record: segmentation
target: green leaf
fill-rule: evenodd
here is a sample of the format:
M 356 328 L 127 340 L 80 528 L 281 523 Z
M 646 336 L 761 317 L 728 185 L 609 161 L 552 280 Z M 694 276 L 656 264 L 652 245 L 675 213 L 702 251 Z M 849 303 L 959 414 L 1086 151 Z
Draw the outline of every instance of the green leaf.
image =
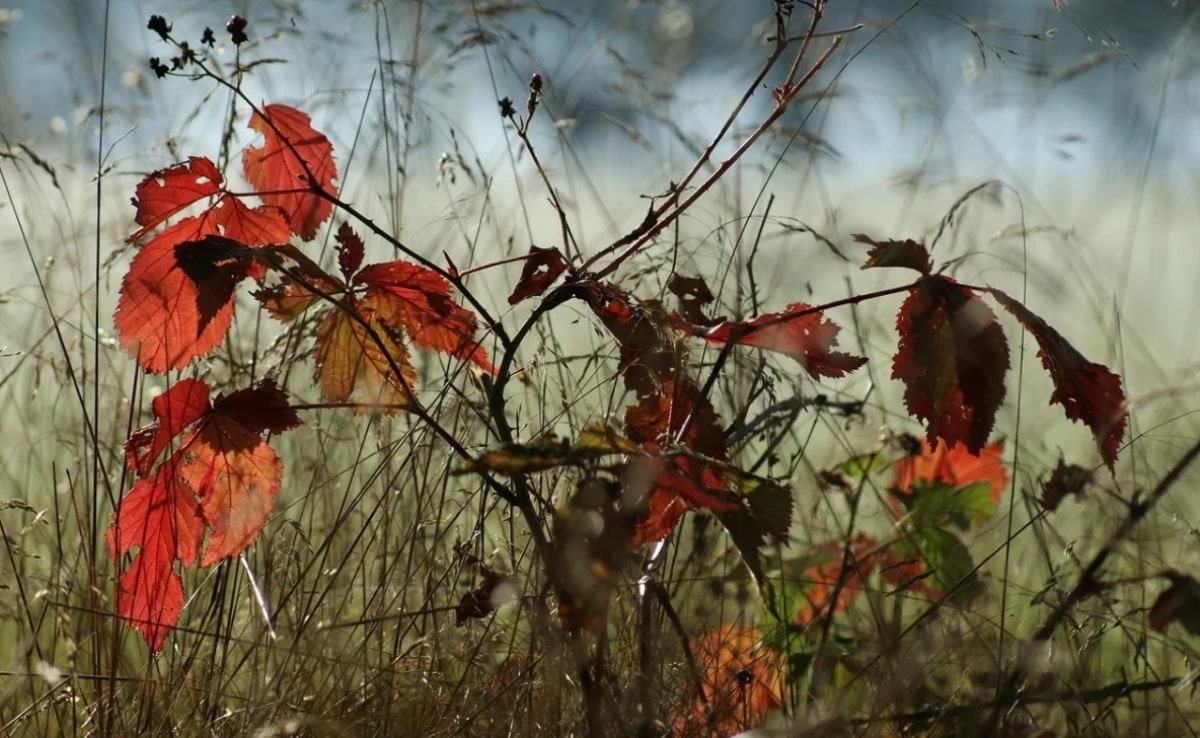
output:
M 941 482 L 930 483 L 919 481 L 913 484 L 911 495 L 896 495 L 912 516 L 913 525 L 919 529 L 929 527 L 940 527 L 949 523 L 965 532 L 985 522 L 995 514 L 996 507 L 992 499 L 992 491 L 988 482 L 978 482 L 958 489 Z
M 927 570 L 932 571 L 931 584 L 942 593 L 958 594 L 969 590 L 974 578 L 974 563 L 969 550 L 955 534 L 940 528 L 927 528 L 916 533 L 914 537 Z
M 843 462 L 836 468 L 843 474 L 852 478 L 862 478 L 886 469 L 889 465 L 889 461 L 877 452 L 873 452 L 852 457 Z

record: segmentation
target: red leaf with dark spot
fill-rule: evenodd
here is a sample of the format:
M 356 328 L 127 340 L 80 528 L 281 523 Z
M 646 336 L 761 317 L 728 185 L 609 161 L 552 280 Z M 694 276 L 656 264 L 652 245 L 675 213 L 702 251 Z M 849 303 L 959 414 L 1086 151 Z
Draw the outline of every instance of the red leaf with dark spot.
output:
M 992 289 L 991 293 L 1036 339 L 1040 348 L 1039 355 L 1055 386 L 1049 402 L 1062 404 L 1069 420 L 1085 423 L 1091 430 L 1103 459 L 1110 470 L 1114 468 L 1128 418 L 1128 411 L 1120 377 L 1102 365 L 1088 361 L 1058 332 L 1026 307 L 998 289 Z
M 232 287 L 244 277 L 259 278 L 263 273 L 261 265 L 243 262 L 240 269 L 225 270 L 207 292 L 180 267 L 176 248 L 188 242 L 203 242 L 210 235 L 245 246 L 263 246 L 287 241 L 288 227 L 275 208 L 249 208 L 236 198 L 227 194 L 200 215 L 185 218 L 165 229 L 140 248 L 123 279 L 114 321 L 122 347 L 137 359 L 143 369 L 154 373 L 183 368 L 193 358 L 206 353 L 220 343 L 229 328 L 233 312 Z
M 732 342 L 783 353 L 798 361 L 813 378 L 828 377 L 837 378 L 866 364 L 866 359 L 831 350 L 837 345 L 840 327 L 824 318 L 820 311 L 812 311 L 806 303 L 793 303 L 782 312 L 763 314 L 748 322 L 725 322 L 709 327 L 684 324 L 690 334 L 717 344 Z
M 529 255 L 525 260 L 521 275 L 516 287 L 508 299 L 510 304 L 514 305 L 527 298 L 540 295 L 567 269 L 568 265 L 564 257 L 558 249 L 532 246 Z
M 117 613 L 141 633 L 152 650 L 161 650 L 163 641 L 178 619 L 184 598 L 182 584 L 174 564 L 206 566 L 244 550 L 254 540 L 266 520 L 279 488 L 282 463 L 260 435 L 266 431 L 282 432 L 300 423 L 282 390 L 269 380 L 209 403 L 209 388 L 198 379 L 183 379 L 152 401 L 155 422 L 132 435 L 126 446 L 127 462 L 141 477 L 117 507 L 105 538 L 111 555 L 116 558 L 137 548 L 129 566 L 120 577 L 117 596 Z M 149 474 L 157 457 L 174 441 L 178 446 Z M 207 545 L 200 554 L 206 530 L 210 529 Z
M 893 377 L 906 383 L 905 402 L 910 413 L 927 423 L 927 437 L 932 446 L 940 438 L 950 446 L 963 443 L 976 455 L 985 445 L 993 427 L 996 413 L 1006 394 L 1004 379 L 1009 365 L 1008 344 L 993 312 L 971 290 L 944 276 L 926 276 L 916 281 L 897 315 L 899 345 L 893 361 Z

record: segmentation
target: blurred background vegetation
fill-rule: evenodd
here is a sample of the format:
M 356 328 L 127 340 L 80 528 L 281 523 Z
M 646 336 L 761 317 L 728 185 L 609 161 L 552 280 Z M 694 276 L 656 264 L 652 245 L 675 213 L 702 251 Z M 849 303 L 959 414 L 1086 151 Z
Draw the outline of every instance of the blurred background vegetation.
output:
M 235 12 L 250 21 L 243 85 L 252 99 L 296 105 L 334 142 L 344 196 L 423 253 L 476 265 L 562 240 L 529 155 L 498 116 L 497 98 L 524 99 L 531 74 L 543 74 L 547 91 L 531 136 L 589 254 L 638 225 L 648 201 L 689 168 L 761 64 L 773 4 L 769 0 L 466 2 L 238 2 L 31 0 L 0 7 L 0 311 L 0 396 L 7 452 L 0 460 L 0 512 L 6 551 L 0 558 L 1 641 L 16 644 L 1 663 L 0 720 L 23 734 L 328 732 L 369 725 L 375 734 L 498 734 L 548 729 L 578 704 L 577 697 L 528 646 L 535 623 L 516 613 L 455 629 L 452 606 L 477 583 L 477 559 L 505 572 L 528 569 L 528 542 L 487 496 L 450 471 L 438 442 L 417 425 L 378 426 L 328 412 L 306 417 L 306 429 L 283 441 L 286 472 L 277 516 L 242 562 L 189 576 L 186 619 L 168 653 L 154 660 L 111 616 L 112 569 L 100 535 L 121 492 L 120 446 L 165 380 L 141 380 L 111 336 L 112 306 L 131 248 L 133 186 L 144 174 L 194 154 L 232 158 L 251 137 L 243 110 L 210 81 L 156 80 L 146 60 L 175 54 L 144 26 L 157 13 L 194 44 L 207 26 L 221 39 L 210 57 L 228 75 L 235 61 L 223 24 Z M 856 30 L 759 149 L 688 215 L 674 244 L 630 265 L 623 278 L 643 298 L 662 292 L 662 264 L 708 277 L 726 314 L 742 316 L 884 286 L 887 275 L 858 273 L 848 234 L 929 240 L 950 211 L 949 232 L 934 254 L 965 281 L 988 282 L 1021 295 L 1090 357 L 1120 370 L 1134 406 L 1130 448 L 1110 492 L 1146 487 L 1196 431 L 1197 313 L 1199 177 L 1200 5 L 1192 0 L 919 0 L 831 2 L 824 28 Z M 563 368 L 570 357 L 613 353 L 581 314 L 551 323 L 529 357 L 522 433 L 576 430 L 596 414 L 620 412 L 610 367 Z M 895 303 L 838 316 L 848 347 L 881 367 L 830 390 L 850 398 L 870 397 L 872 413 L 863 424 L 810 423 L 792 438 L 798 485 L 811 495 L 811 471 L 871 446 L 883 429 L 911 430 L 886 369 Z M 1046 406 L 1043 378 L 1013 376 L 1031 388 L 1015 393 L 998 430 L 1026 454 L 1015 488 L 1029 491 L 1062 451 L 1093 463 L 1086 432 Z M 1010 571 L 1022 611 L 1009 627 L 1036 622 L 1035 603 L 1059 581 L 1122 508 L 1057 519 Z M 1195 565 L 1200 509 L 1187 495 L 1173 495 L 1125 563 L 1131 575 Z M 690 624 L 715 624 L 745 611 L 744 581 L 711 587 L 731 570 L 681 556 L 668 576 Z M 1113 611 L 1093 613 L 1103 647 L 1080 651 L 1078 667 L 1105 684 L 1147 653 L 1144 630 L 1130 634 Z M 229 353 L 200 371 L 236 378 L 255 360 L 290 373 L 268 326 L 239 318 Z M 947 623 L 937 642 L 970 659 L 990 648 L 987 616 Z M 1180 697 L 1162 724 L 1146 717 L 1163 702 L 1136 704 L 1142 727 L 1184 731 L 1191 702 Z M 836 517 L 803 497 L 811 516 L 802 544 L 837 538 Z M 478 287 L 489 303 L 503 306 L 519 266 Z M 747 133 L 772 105 L 765 87 L 734 127 Z M 1190 645 L 1155 642 L 1162 664 L 1190 664 Z M 468 402 L 444 408 L 479 446 Z M 958 662 L 914 666 L 940 687 Z M 309 368 L 297 365 L 289 389 L 303 400 Z M 270 629 L 252 595 L 259 585 L 270 594 Z M 1096 734 L 1123 735 L 1125 722 L 1085 726 Z M 999 524 L 980 540 L 1001 546 L 1009 533 Z M 963 193 L 994 180 L 964 206 Z

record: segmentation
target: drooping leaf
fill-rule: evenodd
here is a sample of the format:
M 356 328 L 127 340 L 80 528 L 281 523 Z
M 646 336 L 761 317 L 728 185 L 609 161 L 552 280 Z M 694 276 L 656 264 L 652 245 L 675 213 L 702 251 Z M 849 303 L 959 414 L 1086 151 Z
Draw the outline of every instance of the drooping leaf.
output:
M 1164 632 L 1172 622 L 1178 622 L 1191 634 L 1200 636 L 1200 583 L 1193 577 L 1170 570 L 1161 574 L 1171 582 L 1171 586 L 1160 594 L 1153 604 L 1147 617 L 1148 627 L 1158 632 Z
M 234 197 L 224 197 L 201 215 L 187 217 L 166 228 L 139 249 L 123 279 L 114 320 L 122 347 L 137 359 L 143 369 L 156 373 L 184 367 L 192 358 L 205 354 L 223 340 L 232 319 L 233 301 L 229 283 L 262 275 L 261 265 L 243 262 L 241 271 L 235 268 L 222 273 L 221 280 L 205 291 L 179 266 L 176 248 L 188 242 L 203 243 L 207 236 L 215 236 L 246 246 L 265 246 L 288 239 L 287 227 L 274 209 L 249 209 Z M 199 260 L 194 248 L 186 253 Z M 222 303 L 218 297 L 227 293 L 229 297 Z
M 837 337 L 841 327 L 826 319 L 820 311 L 808 312 L 812 309 L 806 303 L 793 303 L 782 312 L 764 314 L 746 322 L 724 322 L 708 327 L 683 324 L 690 334 L 716 344 L 731 342 L 783 353 L 799 362 L 814 379 L 825 377 L 838 378 L 862 366 L 867 359 L 831 350 L 838 344 Z
M 369 265 L 361 270 L 355 278 L 355 283 L 367 287 L 364 299 L 385 322 L 403 326 L 412 342 L 419 346 L 441 352 L 475 364 L 488 373 L 496 372 L 475 336 L 478 321 L 472 312 L 456 304 L 450 297 L 451 286 L 445 279 L 432 270 L 403 260 Z
M 344 279 L 350 281 L 355 272 L 361 267 L 364 258 L 365 248 L 363 241 L 348 223 L 344 221 L 334 236 L 337 243 L 338 265 Z
M 933 261 L 924 245 L 911 239 L 901 241 L 893 240 L 877 241 L 863 234 L 854 234 L 855 241 L 872 245 L 867 260 L 861 268 L 896 267 L 912 269 L 928 276 L 933 270 Z
M 618 368 L 623 378 L 626 388 L 636 393 L 640 399 L 660 394 L 664 385 L 680 376 L 686 385 L 692 382 L 686 376 L 686 355 L 676 338 L 679 332 L 657 303 L 642 303 L 613 284 L 593 282 L 582 284 L 578 288 L 591 309 L 613 336 L 620 347 Z
M 962 443 L 973 453 L 978 453 L 985 445 L 994 425 L 996 413 L 1006 394 L 1005 375 L 1009 366 L 1008 344 L 994 314 L 971 290 L 944 276 L 926 276 L 916 281 L 899 311 L 896 322 L 900 340 L 893 362 L 893 378 L 905 382 L 905 403 L 910 413 L 927 424 L 927 438 L 931 443 L 939 439 L 952 446 Z
M 305 240 L 312 240 L 318 228 L 332 213 L 332 203 L 314 192 L 315 187 L 331 195 L 338 194 L 333 182 L 337 175 L 331 145 L 326 137 L 312 128 L 309 116 L 298 110 L 282 104 L 267 104 L 262 109 L 263 115 L 253 114 L 249 126 L 263 135 L 264 143 L 261 147 L 247 147 L 243 153 L 243 166 L 246 177 L 265 204 L 280 207 L 286 215 L 291 232 Z
M 523 269 L 516 287 L 508 299 L 510 305 L 514 305 L 530 297 L 541 295 L 568 267 L 567 261 L 558 249 L 532 246 L 529 256 L 525 259 Z
M 860 534 L 847 544 L 834 541 L 818 545 L 805 557 L 784 566 L 784 576 L 802 586 L 804 603 L 792 617 L 792 622 L 805 627 L 822 618 L 845 611 L 861 594 L 870 575 L 880 564 L 879 543 L 872 535 Z
M 782 705 L 785 658 L 763 643 L 763 634 L 756 628 L 727 623 L 692 640 L 692 654 L 700 674 L 700 689 L 702 694 L 673 714 L 673 734 L 680 736 L 717 735 L 730 736 L 760 727 L 769 711 Z
M 1111 471 L 1114 467 L 1124 434 L 1128 413 L 1120 377 L 1102 365 L 1088 361 L 1059 333 L 1021 303 L 999 290 L 992 288 L 991 293 L 1036 339 L 1040 348 L 1039 355 L 1055 387 L 1049 402 L 1061 404 L 1069 420 L 1085 423 L 1091 430 L 1103 459 Z

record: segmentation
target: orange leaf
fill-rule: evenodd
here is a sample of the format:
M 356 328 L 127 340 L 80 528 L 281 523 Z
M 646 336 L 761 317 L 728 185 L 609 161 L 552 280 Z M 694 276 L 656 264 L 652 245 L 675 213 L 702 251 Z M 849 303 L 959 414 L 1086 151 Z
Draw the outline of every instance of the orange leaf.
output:
M 243 165 L 247 179 L 259 194 L 264 204 L 278 206 L 286 215 L 291 231 L 304 240 L 312 240 L 319 226 L 332 214 L 332 202 L 315 193 L 317 188 L 335 197 L 338 192 L 332 183 L 338 173 L 332 155 L 332 146 L 326 137 L 312 128 L 310 118 L 303 112 L 282 104 L 268 104 L 263 107 L 262 114 L 253 113 L 248 126 L 264 135 L 263 147 L 247 147 L 243 153 Z
M 692 335 L 717 344 L 732 342 L 782 353 L 798 361 L 814 379 L 825 377 L 837 378 L 866 364 L 866 359 L 831 350 L 838 342 L 837 337 L 841 327 L 823 318 L 822 312 L 807 312 L 811 307 L 804 303 L 793 303 L 782 312 L 763 314 L 752 320 L 744 322 L 723 322 L 710 327 L 683 324 L 684 329 Z
M 892 378 L 905 382 L 905 403 L 911 414 L 927 423 L 927 439 L 943 439 L 950 447 L 963 442 L 971 452 L 979 452 L 985 445 L 993 427 L 996 413 L 1006 394 L 1004 379 L 1009 365 L 1007 341 L 992 311 L 971 290 L 944 276 L 924 276 L 914 284 L 897 317 L 897 329 L 900 337 L 898 349 L 894 357 Z
M 1003 441 L 998 441 L 983 448 L 977 455 L 960 445 L 951 447 L 939 441 L 934 447 L 927 440 L 921 439 L 921 453 L 902 458 L 893 465 L 894 476 L 891 488 L 901 494 L 909 494 L 915 482 L 923 482 L 930 485 L 940 482 L 957 489 L 981 482 L 986 483 L 991 491 L 991 498 L 994 505 L 998 502 L 1008 484 L 1008 473 L 1002 461 Z
M 712 735 L 728 736 L 760 726 L 770 710 L 782 704 L 783 671 L 785 660 L 781 654 L 763 645 L 761 632 L 756 628 L 727 623 L 692 640 L 692 652 L 700 673 L 700 688 L 704 696 L 674 714 L 674 734 L 679 736 Z
M 801 573 L 787 572 L 805 585 L 804 593 L 805 603 L 794 615 L 793 620 L 797 625 L 806 626 L 821 618 L 845 611 L 858 598 L 865 586 L 865 580 L 879 564 L 878 541 L 873 537 L 860 533 L 848 546 L 848 558 L 846 552 L 847 546 L 837 542 L 821 544 L 813 548 L 812 552 L 815 562 Z M 840 580 L 841 587 L 834 601 L 833 593 Z
M 345 402 L 353 400 L 379 406 L 382 413 L 391 414 L 411 405 L 412 393 L 416 386 L 417 376 L 409 361 L 407 349 L 398 330 L 377 316 L 370 303 L 349 301 L 346 308 L 359 311 L 371 330 L 339 308 L 326 312 L 317 330 L 314 360 L 323 398 L 329 402 Z M 399 377 L 392 369 L 393 362 L 400 370 Z

